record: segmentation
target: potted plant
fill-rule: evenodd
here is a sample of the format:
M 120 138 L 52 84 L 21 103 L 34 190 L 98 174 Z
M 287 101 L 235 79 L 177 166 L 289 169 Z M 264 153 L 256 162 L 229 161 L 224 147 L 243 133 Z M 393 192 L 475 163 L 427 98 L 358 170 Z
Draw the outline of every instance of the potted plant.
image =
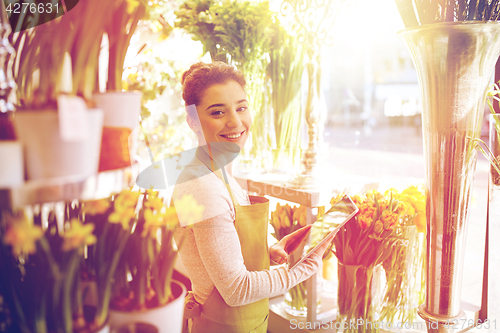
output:
M 14 74 L 18 88 L 17 93 L 17 111 L 14 119 L 16 131 L 25 148 L 28 179 L 35 179 L 74 175 L 88 175 L 97 172 L 102 126 L 102 113 L 97 110 L 87 111 L 87 105 L 79 99 L 64 97 L 69 106 L 63 106 L 61 99 L 62 94 L 82 97 L 85 101 L 89 101 L 97 73 L 98 54 L 103 31 L 105 4 L 101 4 L 95 0 L 90 0 L 80 3 L 68 13 L 49 22 L 21 32 L 12 40 L 16 53 L 14 60 L 19 65 Z
M 146 14 L 147 2 L 142 0 L 120 0 L 113 1 L 113 5 L 108 14 L 110 18 L 105 27 L 105 31 L 108 41 L 108 52 L 103 54 L 108 58 L 106 93 L 95 93 L 93 97 L 95 102 L 104 110 L 104 125 L 99 170 L 104 171 L 124 167 L 131 164 L 131 159 L 129 151 L 136 152 L 136 136 L 130 140 L 130 150 L 129 147 L 129 137 L 138 126 L 141 107 L 141 93 L 130 91 L 122 91 L 122 77 L 124 69 L 125 57 L 132 37 L 137 28 L 139 21 L 144 18 Z
M 0 219 L 0 286 L 1 292 L 10 310 L 12 321 L 11 332 L 104 332 L 107 328 L 105 324 L 97 327 L 86 321 L 82 304 L 82 294 L 80 274 L 81 266 L 84 259 L 84 246 L 96 243 L 96 238 L 93 234 L 94 225 L 89 223 L 82 223 L 78 218 L 66 219 L 64 230 L 59 230 L 54 214 L 49 215 L 48 227 L 44 229 L 40 226 L 41 218 L 38 213 L 33 220 L 21 210 L 14 214 L 4 210 Z
M 93 309 L 88 320 L 93 323 L 93 327 L 99 327 L 108 321 L 110 303 L 114 274 L 121 256 L 127 243 L 134 220 L 135 210 L 140 193 L 126 189 L 111 198 L 80 202 L 77 208 L 78 214 L 82 220 L 95 226 L 96 243 L 88 247 L 84 267 L 82 272 L 83 288 L 87 293 L 82 302 L 88 308 Z
M 142 204 L 134 220 L 134 228 L 130 230 L 130 236 L 124 253 L 115 273 L 115 282 L 110 314 L 110 324 L 117 327 L 134 322 L 144 322 L 152 324 L 158 328 L 160 333 L 167 332 L 180 332 L 182 327 L 183 303 L 186 288 L 181 284 L 172 280 L 173 269 L 178 249 L 182 244 L 175 244 L 173 237 L 175 231 L 179 224 L 177 214 L 189 216 L 198 221 L 203 210 L 202 206 L 197 205 L 193 198 L 188 196 L 182 198 L 175 208 L 166 206 L 156 192 L 149 190 L 142 195 Z M 127 206 L 127 200 L 115 201 L 115 215 L 110 215 L 110 220 L 118 219 L 124 220 L 120 217 L 128 212 L 132 214 L 133 206 Z

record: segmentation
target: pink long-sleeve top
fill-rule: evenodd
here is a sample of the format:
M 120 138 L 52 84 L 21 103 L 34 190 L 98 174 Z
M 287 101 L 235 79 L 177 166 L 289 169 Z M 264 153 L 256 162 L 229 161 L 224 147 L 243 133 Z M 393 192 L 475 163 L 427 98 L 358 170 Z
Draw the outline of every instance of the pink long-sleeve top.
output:
M 317 270 L 321 263 L 321 257 L 314 253 L 306 260 L 292 269 L 282 266 L 271 270 L 249 271 L 245 268 L 238 235 L 234 225 L 235 219 L 235 213 L 231 198 L 224 182 L 213 173 L 207 171 L 207 167 L 195 158 L 185 169 L 178 180 L 190 179 L 175 186 L 173 197 L 174 202 L 186 194 L 192 194 L 197 202 L 205 207 L 202 220 L 194 224 L 189 228 L 183 227 L 178 229 L 175 235 L 176 242 L 183 241 L 179 251 L 180 258 L 190 278 L 195 298 L 200 304 L 204 304 L 215 287 L 229 306 L 239 306 L 251 303 L 264 298 L 269 298 L 283 294 L 287 290 L 311 276 Z M 248 198 L 234 178 L 227 174 L 229 184 L 240 205 L 250 205 Z

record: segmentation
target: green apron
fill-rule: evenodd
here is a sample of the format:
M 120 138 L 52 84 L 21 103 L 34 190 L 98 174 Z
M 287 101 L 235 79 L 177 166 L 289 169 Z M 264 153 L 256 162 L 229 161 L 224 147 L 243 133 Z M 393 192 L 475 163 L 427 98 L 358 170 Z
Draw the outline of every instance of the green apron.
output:
M 228 306 L 215 287 L 206 302 L 201 307 L 201 314 L 193 318 L 191 333 L 246 333 L 251 332 L 266 333 L 267 329 L 269 309 L 269 302 L 267 298 L 246 305 L 233 307 Z M 225 183 L 235 208 L 235 226 L 240 242 L 245 265 L 248 271 L 260 271 L 269 269 L 270 263 L 267 240 L 268 235 L 269 207 L 269 200 L 260 196 L 250 196 L 251 205 L 245 206 L 240 206 L 226 180 Z M 215 170 L 216 174 L 223 180 L 220 170 Z

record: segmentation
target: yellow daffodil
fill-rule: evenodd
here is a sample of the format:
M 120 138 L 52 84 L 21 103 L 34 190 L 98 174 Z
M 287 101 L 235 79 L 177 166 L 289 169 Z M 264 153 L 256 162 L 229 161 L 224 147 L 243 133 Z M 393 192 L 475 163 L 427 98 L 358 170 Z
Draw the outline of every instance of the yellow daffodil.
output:
M 141 236 L 144 237 L 148 235 L 152 238 L 154 239 L 156 238 L 157 230 L 162 227 L 164 226 L 164 215 L 158 212 L 153 212 L 153 210 L 149 209 L 145 209 L 144 212 L 144 220 L 145 218 L 144 228 L 142 232 Z
M 174 206 L 166 208 L 166 209 L 164 213 L 162 213 L 163 217 L 164 225 L 168 228 L 172 228 L 177 226 L 179 222 L 177 209 Z M 199 219 L 200 221 L 202 217 L 200 215 Z
M 136 208 L 117 205 L 115 204 L 115 208 L 113 212 L 109 216 L 108 221 L 111 223 L 120 223 L 122 226 L 124 230 L 128 230 L 130 226 L 130 220 L 134 218 L 135 216 L 135 209 Z
M 4 243 L 11 246 L 13 254 L 16 256 L 23 254 L 33 254 L 36 250 L 36 242 L 44 235 L 41 227 L 33 225 L 28 219 L 24 212 L 20 212 L 15 216 L 11 216 L 7 217 L 7 221 L 8 225 L 3 240 Z
M 203 217 L 203 212 L 205 207 L 202 205 L 198 205 L 196 201 L 192 195 L 188 194 L 189 195 L 184 195 L 180 200 L 175 201 L 175 210 L 178 216 L 178 220 L 188 225 L 198 222 L 202 221 Z
M 93 215 L 102 214 L 106 212 L 110 205 L 110 203 L 108 199 L 103 199 L 99 200 L 85 201 L 83 204 L 83 212 L 86 214 Z
M 84 245 L 91 245 L 95 243 L 97 238 L 93 235 L 94 225 L 90 223 L 82 224 L 79 219 L 74 218 L 69 221 L 69 229 L 65 230 L 63 237 L 63 243 L 62 247 L 63 251 L 68 251 L 79 248 Z
M 129 190 L 125 190 L 121 192 L 120 192 L 115 199 L 114 203 L 115 211 L 118 207 L 119 209 L 127 207 L 135 207 L 137 204 L 140 194 L 141 196 L 140 192 L 133 191 Z
M 145 200 L 144 206 L 158 212 L 162 209 L 163 205 L 164 207 L 163 199 L 158 197 L 152 196 L 154 197 L 147 197 L 149 198 Z

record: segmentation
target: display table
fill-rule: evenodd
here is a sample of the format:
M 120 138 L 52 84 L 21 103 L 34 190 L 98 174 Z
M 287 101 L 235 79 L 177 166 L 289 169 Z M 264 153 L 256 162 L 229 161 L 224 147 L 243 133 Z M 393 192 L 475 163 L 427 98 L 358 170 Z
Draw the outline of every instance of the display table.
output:
M 352 193 L 349 189 L 357 191 L 361 189 L 370 189 L 378 185 L 369 179 L 360 177 L 352 178 L 347 176 L 342 183 L 330 184 L 326 181 L 322 189 L 309 191 L 295 189 L 288 185 L 289 175 L 269 173 L 252 175 L 236 175 L 235 178 L 242 188 L 251 193 L 268 196 L 307 206 L 307 223 L 309 224 L 315 221 L 315 216 L 311 209 L 328 205 L 332 196 L 341 192 Z M 317 282 L 317 273 L 306 281 L 308 298 L 307 303 L 308 310 L 307 317 L 298 317 L 288 314 L 283 307 L 284 295 L 270 299 L 270 310 L 268 332 L 273 333 L 300 332 L 338 332 L 337 328 L 340 324 L 335 325 L 337 316 L 337 309 L 336 298 L 327 298 L 317 294 L 316 288 Z M 455 332 L 488 332 L 485 327 L 468 328 L 468 323 L 477 323 L 480 307 L 462 302 L 461 307 L 467 316 L 454 325 L 458 328 Z M 412 324 L 409 329 L 379 330 L 383 332 L 427 332 L 424 321 L 419 317 L 417 321 Z M 316 312 L 317 298 L 321 298 L 321 310 Z M 349 188 L 344 184 L 350 184 Z

